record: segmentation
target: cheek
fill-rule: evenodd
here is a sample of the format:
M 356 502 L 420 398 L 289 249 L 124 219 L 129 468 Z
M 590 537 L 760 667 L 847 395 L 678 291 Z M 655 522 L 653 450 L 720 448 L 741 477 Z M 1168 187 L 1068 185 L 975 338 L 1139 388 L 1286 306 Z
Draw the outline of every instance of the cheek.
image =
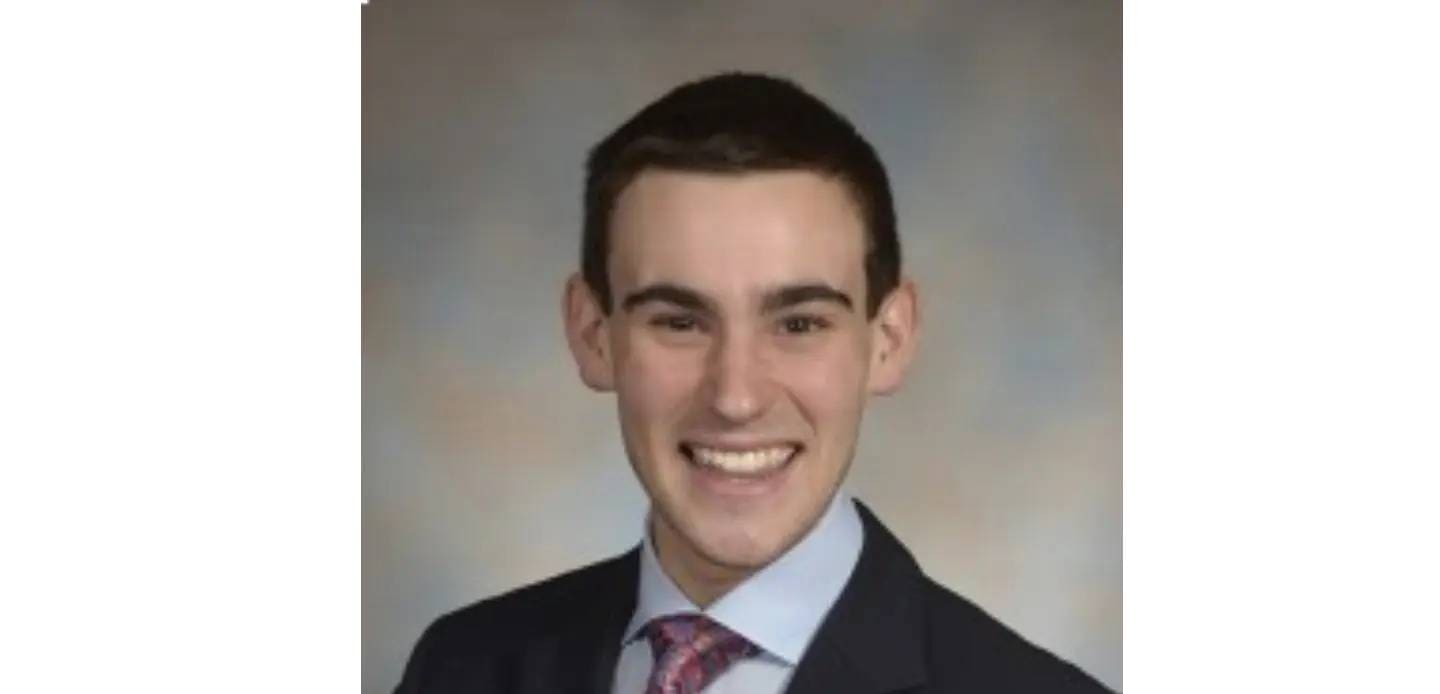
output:
M 622 409 L 634 425 L 647 430 L 656 428 L 684 414 L 686 404 L 694 393 L 697 381 L 696 370 L 686 355 L 653 346 L 637 344 L 618 354 L 621 358 L 617 361 L 616 386 Z
M 785 368 L 790 390 L 815 427 L 845 426 L 862 405 L 868 363 L 861 351 L 849 344 L 838 344 L 833 348 L 821 353 L 799 356 Z

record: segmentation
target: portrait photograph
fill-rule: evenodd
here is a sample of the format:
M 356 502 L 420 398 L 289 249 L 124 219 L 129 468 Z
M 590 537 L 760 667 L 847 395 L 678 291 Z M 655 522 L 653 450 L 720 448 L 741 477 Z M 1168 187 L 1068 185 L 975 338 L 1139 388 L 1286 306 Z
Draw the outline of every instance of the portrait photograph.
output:
M 474 691 L 1121 691 L 1121 6 L 1117 3 L 492 3 L 374 0 L 363 9 L 363 656 L 365 693 Z M 685 661 L 686 638 L 715 646 Z

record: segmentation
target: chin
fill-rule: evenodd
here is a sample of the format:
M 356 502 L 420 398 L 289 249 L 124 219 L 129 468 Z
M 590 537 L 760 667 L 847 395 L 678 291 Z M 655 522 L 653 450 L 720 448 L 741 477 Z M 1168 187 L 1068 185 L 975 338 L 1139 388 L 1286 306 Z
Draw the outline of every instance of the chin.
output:
M 703 556 L 715 563 L 728 568 L 750 570 L 758 570 L 777 558 L 781 552 L 778 547 L 769 547 L 745 540 L 735 541 L 727 538 L 712 542 L 696 545 Z
M 686 541 L 704 557 L 715 564 L 735 569 L 758 570 L 775 560 L 793 545 L 803 533 L 805 527 L 767 528 L 747 529 L 738 524 L 723 526 L 723 530 L 707 532 L 692 525 L 684 534 Z

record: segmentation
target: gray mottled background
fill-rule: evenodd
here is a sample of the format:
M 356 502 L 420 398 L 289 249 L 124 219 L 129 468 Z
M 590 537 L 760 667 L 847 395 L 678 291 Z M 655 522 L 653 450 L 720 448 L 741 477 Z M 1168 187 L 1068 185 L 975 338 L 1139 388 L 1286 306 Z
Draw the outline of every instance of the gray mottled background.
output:
M 1121 7 L 1116 2 L 930 3 L 908 2 L 438 2 L 373 0 L 363 11 L 363 388 L 363 679 L 367 694 L 388 691 L 425 623 L 446 610 L 625 550 L 637 542 L 646 501 L 623 456 L 612 399 L 583 389 L 564 345 L 559 312 L 560 282 L 577 265 L 582 157 L 590 145 L 644 104 L 678 83 L 724 69 L 760 70 L 792 77 L 848 115 L 879 149 L 893 179 L 908 271 L 920 282 L 925 332 L 919 362 L 905 391 L 871 406 L 849 484 L 903 539 L 932 576 L 1115 688 L 1121 682 Z

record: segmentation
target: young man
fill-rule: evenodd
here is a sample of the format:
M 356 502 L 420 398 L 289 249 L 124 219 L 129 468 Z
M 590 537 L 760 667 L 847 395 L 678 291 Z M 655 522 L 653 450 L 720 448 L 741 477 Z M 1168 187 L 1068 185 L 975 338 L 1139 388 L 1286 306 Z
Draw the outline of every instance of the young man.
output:
M 569 279 L 562 304 L 567 335 L 583 381 L 596 391 L 615 392 L 625 449 L 652 506 L 641 546 L 624 555 L 469 607 L 439 619 L 419 640 L 399 692 L 745 692 L 1098 692 L 1106 690 L 1073 666 L 1027 643 L 977 608 L 925 577 L 909 554 L 866 508 L 841 491 L 868 397 L 897 390 L 915 353 L 919 322 L 917 290 L 900 272 L 900 251 L 887 175 L 874 151 L 846 120 L 790 82 L 758 75 L 727 74 L 684 85 L 647 107 L 594 148 L 588 161 L 581 271 Z

